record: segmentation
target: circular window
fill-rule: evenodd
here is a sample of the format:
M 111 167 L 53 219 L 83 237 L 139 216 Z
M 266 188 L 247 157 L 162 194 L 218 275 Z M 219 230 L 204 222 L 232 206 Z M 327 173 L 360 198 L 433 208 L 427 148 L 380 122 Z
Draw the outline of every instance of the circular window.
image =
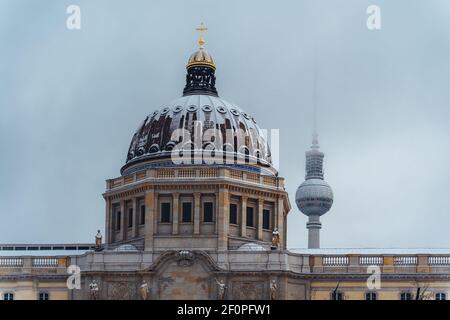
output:
M 174 146 L 175 148 L 176 143 L 172 141 L 171 141 L 167 143 L 165 147 L 165 150 L 169 151 L 173 150 Z
M 189 112 L 193 112 L 197 111 L 198 107 L 195 105 L 189 105 L 191 106 L 187 107 L 187 111 Z
M 151 153 L 155 153 L 159 151 L 159 146 L 156 144 L 154 144 L 150 147 L 149 152 Z
M 248 120 L 250 120 L 250 117 L 247 113 L 243 112 L 242 114 L 244 117 L 245 118 Z
M 161 111 L 162 116 L 163 115 L 167 114 L 170 110 L 170 108 L 166 107 Z
M 236 109 L 234 109 L 234 108 L 229 111 L 235 116 L 239 116 L 240 112 Z
M 226 112 L 226 108 L 222 106 L 219 106 L 216 108 L 219 113 L 225 114 Z
M 173 109 L 174 112 L 177 113 L 183 110 L 183 107 L 181 106 L 175 106 Z
M 154 111 L 152 114 L 152 118 L 153 117 L 157 116 L 159 112 L 158 111 Z
M 137 156 L 142 156 L 143 155 L 145 151 L 143 147 L 139 148 L 137 152 Z
M 212 107 L 208 105 L 204 105 L 202 108 L 203 111 L 206 112 L 210 112 L 212 111 Z

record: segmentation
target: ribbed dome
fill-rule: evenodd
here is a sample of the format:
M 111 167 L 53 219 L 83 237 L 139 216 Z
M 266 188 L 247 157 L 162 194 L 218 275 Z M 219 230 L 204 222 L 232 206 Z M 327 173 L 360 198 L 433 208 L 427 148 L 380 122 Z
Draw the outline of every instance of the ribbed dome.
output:
M 318 179 L 308 179 L 301 184 L 298 188 L 296 194 L 296 203 L 301 212 L 306 215 L 322 215 L 329 211 L 332 205 L 333 201 L 333 193 L 331 188 L 324 180 Z
M 215 69 L 216 67 L 214 61 L 212 57 L 206 50 L 202 49 L 200 49 L 192 54 L 189 59 L 186 67 L 188 68 L 195 65 L 202 66 L 209 66 Z
M 229 156 L 233 154 L 232 158 L 252 160 L 260 166 L 271 167 L 271 158 L 268 145 L 261 133 L 260 129 L 253 118 L 237 106 L 217 97 L 209 95 L 187 95 L 173 101 L 164 106 L 147 116 L 134 135 L 131 142 L 127 156 L 126 164 L 122 169 L 122 174 L 129 172 L 129 168 L 135 164 L 153 160 L 170 159 L 172 150 L 180 141 L 173 140 L 172 135 L 177 129 L 185 129 L 189 132 L 194 132 L 194 121 L 198 121 L 202 124 L 201 145 L 202 150 L 195 149 L 195 152 L 202 152 L 207 149 L 211 149 L 213 145 L 211 141 L 215 137 L 205 137 L 204 132 L 209 129 L 217 129 L 223 140 L 220 145 L 225 146 L 226 150 L 223 154 Z M 239 140 L 227 134 L 227 129 L 234 134 L 237 133 Z M 218 153 L 223 152 L 223 147 Z

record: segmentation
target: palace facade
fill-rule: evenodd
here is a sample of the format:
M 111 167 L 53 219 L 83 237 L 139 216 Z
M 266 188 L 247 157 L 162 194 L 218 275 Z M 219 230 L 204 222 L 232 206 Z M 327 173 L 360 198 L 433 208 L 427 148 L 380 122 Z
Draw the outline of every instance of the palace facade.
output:
M 450 254 L 446 252 L 424 252 L 416 251 L 387 253 L 382 250 L 367 252 L 328 252 L 319 250 L 320 216 L 331 208 L 333 197 L 332 189 L 323 179 L 323 154 L 318 149 L 318 140 L 315 134 L 311 151 L 307 152 L 306 180 L 297 191 L 296 202 L 301 211 L 309 217 L 309 250 L 287 251 L 287 216 L 291 208 L 284 181 L 272 164 L 270 148 L 255 119 L 238 106 L 219 97 L 216 87 L 215 62 L 204 47 L 203 30 L 201 26 L 200 48 L 190 56 L 186 68 L 186 84 L 182 96 L 153 111 L 146 117 L 133 136 L 120 176 L 107 181 L 105 194 L 105 235 L 103 244 L 44 244 L 0 245 L 0 293 L 2 299 L 299 299 L 447 299 L 450 292 Z

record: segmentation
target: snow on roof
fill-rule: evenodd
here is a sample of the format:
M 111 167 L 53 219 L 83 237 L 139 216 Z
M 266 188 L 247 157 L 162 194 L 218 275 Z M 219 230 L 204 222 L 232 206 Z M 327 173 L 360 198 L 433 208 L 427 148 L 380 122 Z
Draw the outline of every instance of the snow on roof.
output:
M 434 254 L 432 255 L 441 254 L 450 254 L 450 248 L 322 248 L 318 249 L 298 248 L 290 248 L 289 251 L 294 253 L 303 254 L 319 255 L 323 254 L 330 255 L 364 254 L 394 254 L 398 255 L 402 254 Z
M 0 257 L 17 257 L 26 256 L 43 257 L 52 256 L 50 257 L 61 256 L 72 256 L 81 255 L 89 251 L 90 250 L 3 250 L 1 251 L 0 252 Z

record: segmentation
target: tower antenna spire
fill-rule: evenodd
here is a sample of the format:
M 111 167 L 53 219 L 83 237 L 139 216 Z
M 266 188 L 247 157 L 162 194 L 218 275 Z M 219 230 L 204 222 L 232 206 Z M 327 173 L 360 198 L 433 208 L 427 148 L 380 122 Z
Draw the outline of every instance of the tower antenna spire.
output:
M 314 65 L 313 86 L 313 125 L 312 140 L 312 144 L 311 148 L 314 149 L 319 149 L 318 135 L 317 122 L 317 115 L 318 101 L 317 90 L 318 72 L 317 61 L 316 59 Z

